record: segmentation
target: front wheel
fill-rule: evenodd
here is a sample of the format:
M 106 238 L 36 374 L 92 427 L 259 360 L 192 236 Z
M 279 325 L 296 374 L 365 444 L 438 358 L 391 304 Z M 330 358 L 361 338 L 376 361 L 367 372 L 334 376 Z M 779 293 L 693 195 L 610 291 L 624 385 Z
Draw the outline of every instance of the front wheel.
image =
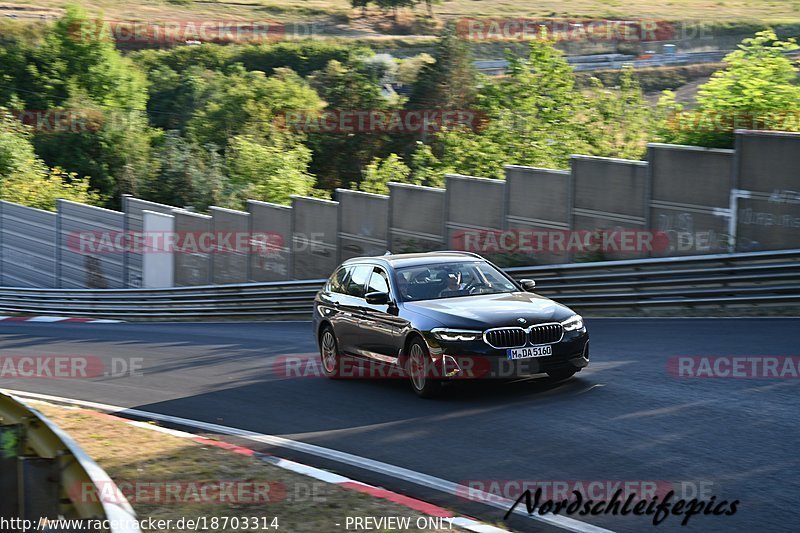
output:
M 335 379 L 340 376 L 341 363 L 341 359 L 339 355 L 337 342 L 331 326 L 325 326 L 320 337 L 320 346 L 321 362 L 323 373 L 327 378 Z
M 441 381 L 434 379 L 434 375 L 433 366 L 426 346 L 420 339 L 416 339 L 410 344 L 407 362 L 408 374 L 411 382 L 412 388 L 419 397 L 426 398 L 431 398 L 435 396 L 440 392 L 441 386 Z
M 547 373 L 550 378 L 556 381 L 560 381 L 565 380 L 573 376 L 577 371 L 577 369 L 559 369 L 561 370 L 548 371 Z

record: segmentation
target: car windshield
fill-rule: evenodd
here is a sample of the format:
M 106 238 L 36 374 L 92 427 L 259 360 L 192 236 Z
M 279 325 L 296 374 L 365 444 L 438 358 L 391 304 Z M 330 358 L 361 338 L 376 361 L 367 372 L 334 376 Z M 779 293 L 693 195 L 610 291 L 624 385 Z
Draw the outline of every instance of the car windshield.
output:
M 458 262 L 431 264 L 400 268 L 396 269 L 398 290 L 403 301 L 415 301 L 459 297 L 480 294 L 510 293 L 519 289 L 494 267 L 485 262 L 479 261 Z

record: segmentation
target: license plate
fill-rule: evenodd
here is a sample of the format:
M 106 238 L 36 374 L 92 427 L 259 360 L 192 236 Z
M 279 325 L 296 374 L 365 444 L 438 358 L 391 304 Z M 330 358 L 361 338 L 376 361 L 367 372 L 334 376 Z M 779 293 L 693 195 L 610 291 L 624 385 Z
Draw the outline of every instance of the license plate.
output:
M 521 348 L 511 349 L 507 349 L 507 358 L 511 360 L 548 356 L 552 355 L 552 345 L 545 345 L 543 346 L 538 346 Z

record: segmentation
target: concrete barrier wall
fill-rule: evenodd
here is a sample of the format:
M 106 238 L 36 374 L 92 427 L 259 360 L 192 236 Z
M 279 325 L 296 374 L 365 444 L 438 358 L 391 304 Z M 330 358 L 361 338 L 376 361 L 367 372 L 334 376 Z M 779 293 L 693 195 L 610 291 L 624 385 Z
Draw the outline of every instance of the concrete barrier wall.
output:
M 573 214 L 572 229 L 581 237 L 580 231 L 596 233 L 599 241 L 597 246 L 598 252 L 586 251 L 572 252 L 573 260 L 579 261 L 604 259 L 608 260 L 641 258 L 649 255 L 648 251 L 639 249 L 645 247 L 619 241 L 648 229 L 648 203 L 647 162 L 585 156 L 571 156 L 571 168 L 573 183 Z M 576 248 L 566 241 L 565 248 L 569 250 Z
M 528 264 L 557 264 L 569 261 L 569 254 L 558 250 L 551 251 L 546 244 L 550 241 L 547 237 L 570 230 L 572 212 L 571 173 L 566 171 L 511 165 L 505 167 L 506 177 L 506 227 L 512 234 L 513 259 L 517 262 Z
M 250 238 L 249 232 L 249 213 L 212 206 L 210 210 L 212 217 L 212 232 L 217 243 L 212 256 L 212 283 L 217 284 L 243 283 L 248 281 L 248 265 L 254 244 Z
M 135 198 L 126 195 L 123 199 L 123 211 L 125 215 L 126 233 L 130 235 L 136 233 L 143 231 L 143 213 L 145 210 L 166 215 L 170 215 L 175 208 L 167 205 L 152 202 Z M 134 249 L 127 253 L 125 265 L 125 278 L 128 287 L 136 288 L 142 286 L 142 274 L 143 254 L 139 251 Z
M 445 215 L 446 195 L 444 189 L 396 183 L 389 183 L 389 249 L 394 253 L 401 253 L 415 251 L 422 252 L 444 249 L 446 240 L 445 229 Z
M 730 213 L 729 209 L 733 175 L 734 151 L 662 144 L 651 144 L 648 148 L 648 156 L 651 185 L 650 218 L 653 230 L 664 233 L 669 239 L 654 250 L 653 256 L 672 256 L 727 252 L 730 244 L 729 227 Z
M 489 233 L 494 234 L 505 227 L 505 181 L 458 175 L 446 175 L 446 226 L 448 247 L 452 249 L 479 252 L 491 253 L 484 249 L 485 243 L 479 241 Z M 478 244 L 473 240 L 478 237 Z
M 107 289 L 124 288 L 125 284 L 124 275 L 125 248 L 124 241 L 125 217 L 124 213 L 81 204 L 65 200 L 58 200 L 59 232 L 59 255 L 57 260 L 58 282 L 60 288 L 82 288 Z M 86 248 L 82 251 L 77 247 L 81 233 L 97 236 L 97 245 L 94 249 Z
M 57 217 L 56 213 L 31 208 L 0 200 L 0 285 L 16 287 L 29 287 L 52 288 L 56 287 L 56 249 Z
M 248 202 L 247 212 L 214 207 L 209 216 L 126 196 L 122 213 L 59 199 L 55 214 L 0 201 L 0 284 L 10 286 L 85 288 L 131 288 L 142 285 L 143 250 L 131 250 L 131 235 L 144 230 L 143 217 L 151 211 L 155 227 L 165 227 L 163 216 L 174 216 L 173 242 L 181 245 L 188 233 L 220 241 L 217 251 L 194 241 L 195 249 L 179 249 L 174 252 L 172 282 L 177 286 L 324 278 L 343 260 L 354 256 L 427 251 L 445 249 L 464 249 L 480 253 L 504 266 L 712 253 L 733 249 L 747 251 L 800 248 L 800 183 L 795 172 L 800 165 L 800 134 L 739 131 L 735 151 L 657 144 L 648 145 L 648 162 L 575 155 L 568 171 L 508 165 L 505 181 L 448 174 L 446 190 L 391 182 L 389 197 L 346 190 L 336 191 L 341 202 L 293 196 L 291 207 L 254 201 Z M 152 283 L 169 284 L 169 275 Z M 479 236 L 467 242 L 465 234 Z
M 141 255 L 141 286 L 145 288 L 167 288 L 174 287 L 174 263 L 175 251 L 166 246 L 159 250 L 154 250 Z M 149 235 L 166 235 L 175 233 L 174 216 L 153 211 L 145 210 L 142 213 L 142 231 Z
M 187 250 L 175 254 L 174 261 L 174 282 L 176 286 L 191 286 L 206 285 L 211 283 L 211 254 L 203 248 L 197 247 L 192 250 Z M 195 235 L 210 234 L 212 227 L 212 217 L 207 215 L 195 213 L 179 209 L 173 211 L 175 231 L 179 234 L 191 234 Z
M 736 250 L 743 251 L 771 250 L 800 247 L 800 134 L 789 134 L 770 132 L 744 132 L 737 132 L 736 145 L 736 187 L 743 192 L 737 203 Z
M 337 246 L 338 242 L 338 202 L 307 197 L 292 196 L 293 234 L 292 244 L 293 256 L 293 276 L 297 279 L 308 279 L 327 278 L 339 263 Z
M 388 250 L 388 222 L 389 196 L 380 195 L 342 189 L 337 189 L 337 198 L 339 202 L 339 239 L 340 261 L 355 257 L 381 255 Z
M 291 279 L 292 208 L 287 206 L 264 202 L 249 200 L 247 204 L 247 208 L 250 215 L 250 231 L 254 238 L 264 245 L 257 245 L 249 257 L 250 267 L 250 280 L 255 281 L 279 281 Z

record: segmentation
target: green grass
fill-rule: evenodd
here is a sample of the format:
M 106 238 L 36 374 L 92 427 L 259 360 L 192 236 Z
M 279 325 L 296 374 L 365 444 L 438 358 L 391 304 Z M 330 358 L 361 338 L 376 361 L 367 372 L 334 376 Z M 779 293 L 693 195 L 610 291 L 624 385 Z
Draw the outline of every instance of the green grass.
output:
M 209 500 L 199 502 L 190 497 L 167 503 L 131 502 L 140 520 L 151 518 L 177 521 L 182 517 L 266 517 L 270 522 L 273 517 L 279 518 L 279 532 L 311 532 L 336 530 L 335 523 L 343 523 L 347 516 L 395 516 L 412 517 L 412 524 L 422 515 L 404 506 L 325 483 L 278 468 L 256 458 L 241 455 L 219 448 L 149 430 L 133 427 L 123 422 L 99 417 L 87 410 L 67 408 L 50 404 L 36 403 L 36 408 L 67 432 L 117 483 L 137 481 L 160 484 L 195 481 L 207 483 L 216 481 L 269 482 L 282 489 L 283 496 L 272 502 L 253 504 L 239 502 L 235 503 Z M 214 530 L 223 533 L 237 533 L 245 529 L 231 526 L 227 528 L 220 527 Z

